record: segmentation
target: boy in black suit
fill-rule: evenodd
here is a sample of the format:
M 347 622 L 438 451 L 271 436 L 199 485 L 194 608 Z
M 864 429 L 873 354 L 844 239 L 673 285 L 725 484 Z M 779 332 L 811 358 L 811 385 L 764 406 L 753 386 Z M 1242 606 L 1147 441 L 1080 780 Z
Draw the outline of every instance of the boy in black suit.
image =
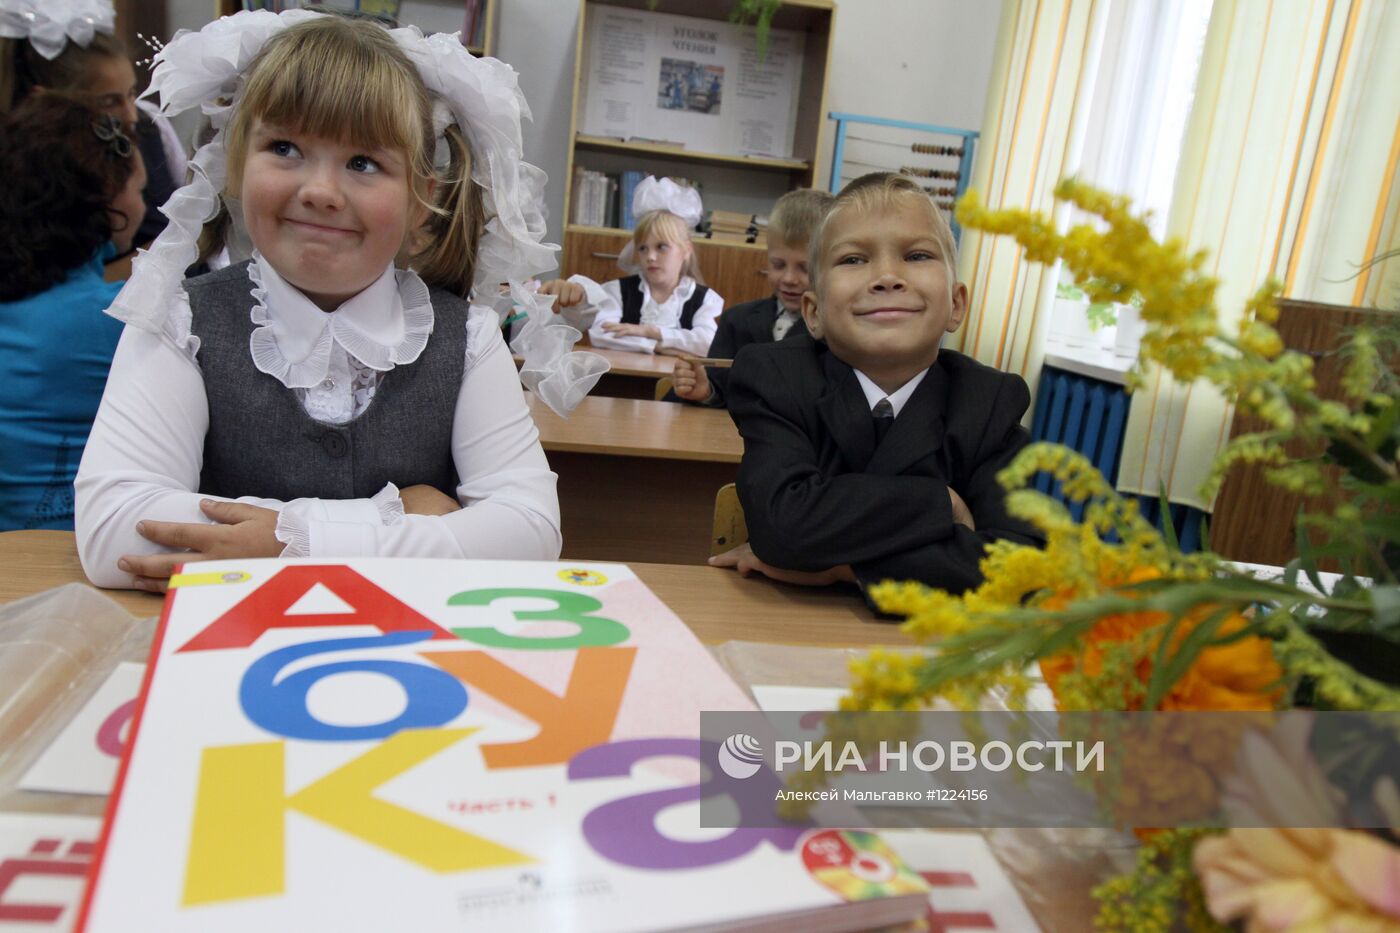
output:
M 987 544 L 997 539 L 1036 544 L 1041 538 L 1034 528 L 1008 514 L 996 475 L 1029 440 L 1019 421 L 1029 405 L 1029 391 L 1021 377 L 992 369 L 939 345 L 944 335 L 958 330 L 966 310 L 967 288 L 955 279 L 955 244 L 946 219 L 916 182 L 896 174 L 878 173 L 859 178 L 841 192 L 812 239 L 813 290 L 805 294 L 802 313 L 813 338 L 747 346 L 737 357 L 727 385 L 729 409 L 746 443 L 737 483 L 751 542 L 710 561 L 794 583 L 821 585 L 844 581 L 866 587 L 883 579 L 914 580 L 957 593 L 980 584 L 979 562 Z
M 726 309 L 719 317 L 717 330 L 706 355 L 711 358 L 733 359 L 741 348 L 752 343 L 770 342 L 807 333 L 802 317 L 802 296 L 810 286 L 808 271 L 808 245 L 813 232 L 833 201 L 830 193 L 809 189 L 798 189 L 779 197 L 770 214 L 768 229 L 767 277 L 774 293 L 771 297 L 745 303 Z M 714 407 L 724 407 L 728 370 L 720 368 L 695 366 L 682 356 L 672 372 L 673 390 L 682 400 Z

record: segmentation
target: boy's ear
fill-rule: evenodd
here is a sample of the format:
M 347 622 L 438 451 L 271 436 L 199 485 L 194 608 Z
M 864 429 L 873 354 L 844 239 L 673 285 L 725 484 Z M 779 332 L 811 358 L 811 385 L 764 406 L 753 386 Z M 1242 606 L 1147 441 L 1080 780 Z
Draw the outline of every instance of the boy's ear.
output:
M 817 295 L 814 291 L 809 290 L 803 293 L 802 304 L 802 315 L 805 323 L 813 338 L 822 339 L 821 325 Z
M 968 296 L 968 289 L 964 283 L 956 282 L 952 290 L 950 314 L 946 328 L 948 333 L 955 332 L 961 325 L 967 312 Z

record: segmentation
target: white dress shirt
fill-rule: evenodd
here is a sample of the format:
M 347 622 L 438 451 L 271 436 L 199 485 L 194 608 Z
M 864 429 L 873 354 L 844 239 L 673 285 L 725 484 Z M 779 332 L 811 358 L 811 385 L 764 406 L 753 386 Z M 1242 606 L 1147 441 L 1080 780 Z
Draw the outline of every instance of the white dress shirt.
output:
M 801 312 L 790 310 L 780 305 L 772 330 L 772 337 L 775 342 L 784 339 L 801 317 Z
M 694 314 L 690 330 L 680 327 L 681 311 L 698 286 L 694 279 L 684 276 L 668 298 L 660 303 L 654 301 L 645 278 L 639 279 L 643 300 L 640 316 L 640 324 L 657 326 L 661 333 L 660 341 L 640 336 L 619 336 L 603 331 L 602 324 L 622 322 L 621 280 L 613 280 L 601 285 L 581 275 L 574 275 L 569 281 L 582 285 L 586 295 L 584 303 L 565 312 L 565 319 L 572 324 L 591 322 L 588 332 L 593 347 L 648 353 L 654 353 L 663 348 L 699 357 L 705 357 L 716 331 L 718 318 L 724 307 L 724 299 L 713 289 L 709 289 L 701 305 Z
M 889 399 L 893 413 L 896 418 L 904 406 L 927 374 L 928 370 L 921 371 L 893 393 L 888 395 L 865 374 L 861 371 L 853 368 L 854 373 L 872 411 L 881 399 Z
M 519 559 L 555 559 L 562 543 L 555 475 L 550 471 L 494 311 L 472 306 L 466 323 L 467 341 L 463 378 L 453 414 L 452 453 L 460 481 L 455 494 L 463 509 L 445 516 L 406 515 L 392 483 L 368 500 L 297 499 L 290 503 L 246 497 L 236 500 L 280 511 L 276 536 L 287 546 L 282 556 L 342 557 L 383 556 Z M 132 576 L 116 568 L 121 555 L 159 553 L 162 549 L 135 533 L 140 519 L 210 524 L 199 508 L 203 444 L 208 425 L 207 387 L 196 360 L 198 338 L 190 334 L 191 311 L 184 295 L 159 334 L 127 326 L 117 348 L 104 396 L 75 481 L 77 546 L 86 574 L 99 587 L 130 587 Z M 249 345 L 257 367 L 295 390 L 307 414 L 327 422 L 347 421 L 370 404 L 382 373 L 418 358 L 433 328 L 432 306 L 418 276 L 388 267 L 378 281 L 331 313 L 323 312 L 256 257 L 253 265 L 256 329 Z

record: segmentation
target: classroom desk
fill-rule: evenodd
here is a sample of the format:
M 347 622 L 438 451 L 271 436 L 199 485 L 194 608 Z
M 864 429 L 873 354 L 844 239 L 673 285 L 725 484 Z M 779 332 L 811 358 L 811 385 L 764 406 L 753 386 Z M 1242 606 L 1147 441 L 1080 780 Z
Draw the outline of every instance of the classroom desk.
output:
M 657 381 L 672 374 L 677 357 L 665 354 L 653 354 L 605 349 L 580 345 L 580 349 L 602 356 L 609 361 L 611 369 L 601 378 L 592 395 L 622 398 L 654 400 Z
M 741 579 L 737 573 L 707 567 L 633 563 L 632 570 L 706 643 L 740 640 L 811 646 L 901 645 L 910 643 L 896 626 L 877 622 L 854 590 L 791 587 L 761 578 Z M 1132 851 L 1104 845 L 1105 834 L 1096 831 L 989 830 L 986 835 L 1045 933 L 1069 933 L 1090 928 L 1094 905 L 1087 894 L 1093 885 L 1129 865 Z M 67 583 L 84 581 L 71 531 L 17 531 L 0 533 L 0 604 Z M 159 614 L 162 599 L 152 594 L 105 590 L 105 594 L 139 617 Z M 63 811 L 100 815 L 102 798 L 85 797 Z M 51 805 L 35 809 L 54 811 Z
M 562 419 L 529 392 L 526 397 L 553 470 L 558 474 L 563 527 L 563 555 L 566 559 L 687 564 L 702 564 L 708 558 L 715 495 L 720 487 L 735 480 L 744 445 L 726 410 L 641 400 L 587 396 L 567 419 Z
M 662 377 L 671 376 L 677 357 L 664 354 L 651 354 L 595 348 L 588 345 L 586 336 L 575 349 L 596 354 L 608 360 L 611 367 L 589 394 L 593 397 L 608 397 L 653 400 L 657 381 Z M 518 368 L 523 362 L 523 357 L 516 355 L 514 359 Z
M 854 589 L 794 587 L 759 578 L 742 579 L 736 572 L 701 566 L 632 563 L 632 570 L 706 643 L 740 640 L 811 646 L 858 646 L 872 644 L 908 644 L 908 638 L 895 626 L 877 621 Z M 71 531 L 13 531 L 0 534 L 0 604 L 71 582 L 85 582 Z M 127 590 L 101 590 L 135 616 L 159 615 L 162 600 L 157 595 Z

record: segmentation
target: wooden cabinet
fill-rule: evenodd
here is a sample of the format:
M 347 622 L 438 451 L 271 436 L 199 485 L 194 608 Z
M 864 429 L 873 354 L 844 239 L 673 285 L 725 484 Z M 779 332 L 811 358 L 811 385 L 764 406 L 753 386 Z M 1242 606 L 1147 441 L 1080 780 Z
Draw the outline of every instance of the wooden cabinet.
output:
M 746 245 L 718 244 L 700 241 L 695 246 L 701 272 L 707 283 L 723 296 L 727 307 L 771 295 L 766 274 L 767 253 L 765 248 Z
M 587 51 L 584 46 L 590 16 L 600 9 L 615 8 L 724 21 L 734 6 L 732 0 L 580 0 L 573 107 L 566 175 L 565 217 L 572 217 L 574 167 L 578 166 L 610 174 L 636 170 L 659 176 L 680 176 L 701 182 L 706 207 L 765 215 L 779 196 L 797 187 L 824 187 L 813 177 L 825 114 L 825 94 L 835 10 L 833 0 L 785 0 L 771 25 L 803 36 L 800 91 L 794 100 L 793 158 L 756 157 L 704 151 L 674 145 L 592 136 L 579 132 L 585 103 L 581 95 Z M 731 305 L 768 295 L 765 247 L 697 240 L 695 244 L 702 276 Z M 618 253 L 629 235 L 628 231 L 571 224 L 566 227 L 561 271 L 566 276 L 578 273 L 602 281 L 621 275 L 610 255 Z
M 621 273 L 617 266 L 617 258 L 630 237 L 625 231 L 617 231 L 599 228 L 572 226 L 565 233 L 564 252 L 573 259 L 566 267 L 565 275 L 581 274 L 600 283 L 619 277 Z

